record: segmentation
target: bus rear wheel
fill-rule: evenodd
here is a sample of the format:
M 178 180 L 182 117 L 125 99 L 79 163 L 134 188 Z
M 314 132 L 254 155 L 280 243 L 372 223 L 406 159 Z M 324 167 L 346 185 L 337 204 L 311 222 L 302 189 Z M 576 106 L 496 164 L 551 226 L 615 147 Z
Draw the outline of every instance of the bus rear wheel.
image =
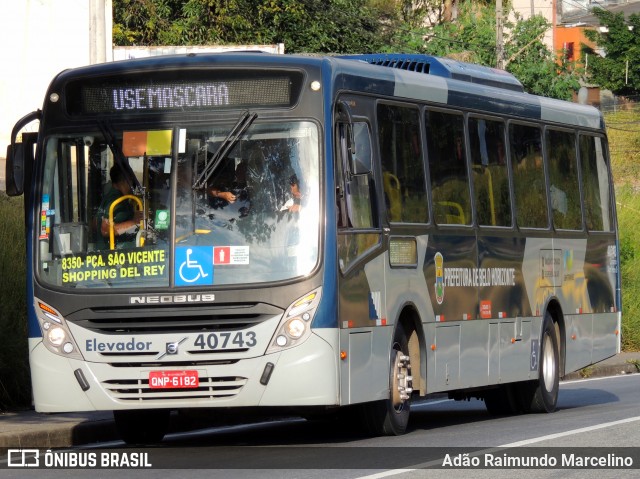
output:
M 543 413 L 549 413 L 556 410 L 559 388 L 559 357 L 558 340 L 554 323 L 551 315 L 547 311 L 543 324 L 540 346 L 540 362 L 538 379 L 533 381 L 522 383 L 519 386 L 520 398 L 524 412 Z
M 114 418 L 117 432 L 123 441 L 128 444 L 133 445 L 152 444 L 161 442 L 169 428 L 170 409 L 159 409 L 157 410 L 119 410 L 113 411 Z
M 390 390 L 388 399 L 361 405 L 361 416 L 362 422 L 368 433 L 375 435 L 401 435 L 405 433 L 408 423 L 410 412 L 410 404 L 412 391 L 412 377 L 407 335 L 402 326 L 399 325 L 395 334 L 390 356 L 389 380 Z

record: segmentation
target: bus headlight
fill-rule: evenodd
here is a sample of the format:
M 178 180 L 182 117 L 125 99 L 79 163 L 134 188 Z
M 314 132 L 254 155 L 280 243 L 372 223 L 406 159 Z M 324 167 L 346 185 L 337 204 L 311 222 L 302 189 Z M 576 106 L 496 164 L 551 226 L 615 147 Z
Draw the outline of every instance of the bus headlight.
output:
M 60 347 L 66 339 L 66 335 L 64 330 L 61 327 L 58 326 L 51 328 L 47 331 L 46 336 L 48 341 L 55 347 Z
M 279 324 L 268 348 L 266 352 L 267 354 L 290 348 L 298 345 L 305 341 L 311 334 L 311 323 L 320 300 L 321 292 L 321 288 L 318 288 L 295 301 L 288 307 Z
M 63 316 L 58 311 L 39 300 L 35 298 L 35 305 L 36 315 L 40 325 L 43 335 L 43 344 L 52 353 L 69 358 L 79 359 L 83 359 Z
M 291 338 L 298 339 L 304 334 L 306 327 L 305 323 L 299 318 L 295 318 L 288 322 L 286 330 L 288 334 Z

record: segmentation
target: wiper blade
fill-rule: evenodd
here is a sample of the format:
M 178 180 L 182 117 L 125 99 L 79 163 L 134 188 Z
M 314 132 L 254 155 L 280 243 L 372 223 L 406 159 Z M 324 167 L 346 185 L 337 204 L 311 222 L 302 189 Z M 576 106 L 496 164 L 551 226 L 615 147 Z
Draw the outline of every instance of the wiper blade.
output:
M 246 111 L 232 128 L 227 136 L 222 142 L 214 154 L 209 162 L 195 181 L 193 185 L 193 189 L 204 189 L 209 179 L 229 152 L 235 145 L 239 139 L 255 120 L 258 116 L 257 113 L 250 113 Z

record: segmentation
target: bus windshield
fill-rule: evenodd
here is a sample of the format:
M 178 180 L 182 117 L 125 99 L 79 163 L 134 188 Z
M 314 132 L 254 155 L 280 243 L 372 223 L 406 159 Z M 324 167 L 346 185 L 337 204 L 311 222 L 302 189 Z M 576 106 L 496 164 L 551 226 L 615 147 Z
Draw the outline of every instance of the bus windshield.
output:
M 102 122 L 80 133 L 51 135 L 45 139 L 42 189 L 39 195 L 40 222 L 38 228 L 37 268 L 40 280 L 52 286 L 74 288 L 147 287 L 222 285 L 279 281 L 309 274 L 318 262 L 319 220 L 319 145 L 317 125 L 308 121 L 262 122 L 255 121 L 230 142 L 229 135 L 235 123 L 174 127 L 117 128 Z

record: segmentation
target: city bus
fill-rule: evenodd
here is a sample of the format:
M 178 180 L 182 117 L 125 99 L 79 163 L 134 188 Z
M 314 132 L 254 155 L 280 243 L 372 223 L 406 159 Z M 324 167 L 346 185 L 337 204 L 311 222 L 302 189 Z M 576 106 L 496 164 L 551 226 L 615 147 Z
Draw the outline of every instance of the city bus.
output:
M 618 353 L 620 346 L 621 303 L 618 241 L 613 187 L 603 117 L 596 108 L 527 94 L 516 77 L 496 69 L 423 55 L 296 56 L 246 53 L 180 55 L 113 62 L 62 71 L 51 81 L 42 108 L 20 119 L 13 130 L 7 156 L 7 194 L 26 196 L 29 355 L 35 408 L 39 412 L 113 411 L 118 432 L 127 443 L 158 442 L 165 436 L 171 412 L 205 408 L 218 415 L 230 410 L 284 411 L 313 418 L 347 411 L 371 435 L 400 435 L 406 431 L 412 402 L 439 392 L 457 400 L 482 399 L 491 415 L 555 411 L 561 377 Z M 20 133 L 26 124 L 39 120 L 38 133 Z

